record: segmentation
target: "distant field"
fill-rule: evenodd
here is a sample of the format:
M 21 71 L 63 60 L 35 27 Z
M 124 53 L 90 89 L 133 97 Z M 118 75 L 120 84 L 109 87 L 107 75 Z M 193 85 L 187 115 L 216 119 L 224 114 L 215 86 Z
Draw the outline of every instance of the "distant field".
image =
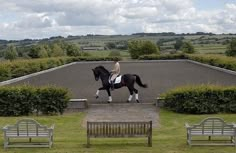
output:
M 206 44 L 202 45 L 196 45 L 194 46 L 196 51 L 199 53 L 225 53 L 226 49 L 227 49 L 227 45 L 215 44 Z

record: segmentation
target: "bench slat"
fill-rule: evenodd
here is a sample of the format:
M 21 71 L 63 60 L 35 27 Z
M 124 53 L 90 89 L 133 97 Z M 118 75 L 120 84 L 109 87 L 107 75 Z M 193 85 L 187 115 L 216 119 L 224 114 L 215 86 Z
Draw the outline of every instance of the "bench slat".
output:
M 150 136 L 152 132 L 150 132 L 152 126 L 152 122 L 151 121 L 149 122 L 87 122 L 87 136 L 88 140 L 87 141 L 89 146 L 89 138 L 92 137 L 96 138 L 97 137 L 105 137 L 103 138 L 110 137 L 114 138 L 121 137 L 152 137 Z M 150 144 L 148 145 L 151 145 L 151 141 L 149 142 Z

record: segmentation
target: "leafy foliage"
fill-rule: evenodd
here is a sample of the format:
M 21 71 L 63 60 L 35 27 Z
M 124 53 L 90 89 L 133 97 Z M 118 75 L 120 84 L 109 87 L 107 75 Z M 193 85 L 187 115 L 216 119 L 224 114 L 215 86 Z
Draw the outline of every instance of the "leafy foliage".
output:
M 215 66 L 223 68 L 232 70 L 236 71 L 236 57 L 230 57 L 219 55 L 209 55 L 193 54 L 189 55 L 191 54 L 187 55 L 188 57 L 188 59 L 194 60 L 199 62 L 204 63 Z
M 163 95 L 165 99 L 165 101 L 164 106 L 176 112 L 182 113 L 199 114 L 206 114 L 223 112 L 232 113 L 236 113 L 236 87 L 224 87 L 209 85 L 203 85 L 199 86 L 192 86 L 180 87 L 172 90 Z
M 163 60 L 178 59 L 187 59 L 187 56 L 184 54 L 164 54 L 160 55 L 152 54 L 150 55 L 143 55 L 138 58 L 141 60 Z
M 194 53 L 195 52 L 194 47 L 190 42 L 183 42 L 182 47 L 181 45 L 181 50 L 185 53 Z
M 129 50 L 131 57 L 131 58 L 136 59 L 140 56 L 142 55 L 151 54 L 158 54 L 159 52 L 159 50 L 157 46 L 150 41 L 145 41 L 137 40 L 133 40 L 135 41 L 130 41 L 128 45 Z
M 16 50 L 16 47 L 12 45 L 8 46 L 5 53 L 4 58 L 8 60 L 13 60 L 17 58 L 18 56 L 18 54 Z
M 113 57 L 120 57 L 121 55 L 119 51 L 111 51 L 108 56 Z
M 236 39 L 233 39 L 228 46 L 227 51 L 224 53 L 228 56 L 236 56 Z
M 59 113 L 62 114 L 67 106 L 67 104 L 69 100 L 69 94 L 67 90 L 62 88 L 50 87 L 43 87 L 39 88 L 28 86 L 20 86 L 16 87 L 1 87 L 0 90 L 0 105 L 1 109 L 0 112 L 0 116 L 16 116 L 29 115 L 35 112 L 39 113 L 40 112 L 43 114 L 55 114 Z

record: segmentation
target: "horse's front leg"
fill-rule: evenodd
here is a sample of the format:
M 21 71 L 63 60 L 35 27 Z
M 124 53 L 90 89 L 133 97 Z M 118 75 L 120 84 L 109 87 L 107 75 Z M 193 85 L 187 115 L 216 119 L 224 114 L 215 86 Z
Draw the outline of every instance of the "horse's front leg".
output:
M 98 89 L 95 95 L 96 99 L 99 98 L 99 94 L 100 90 L 105 90 L 107 88 L 102 87 Z
M 107 100 L 108 103 L 112 102 L 112 96 L 111 98 L 110 88 L 107 88 L 106 90 L 108 94 L 109 98 L 108 96 L 108 102 Z

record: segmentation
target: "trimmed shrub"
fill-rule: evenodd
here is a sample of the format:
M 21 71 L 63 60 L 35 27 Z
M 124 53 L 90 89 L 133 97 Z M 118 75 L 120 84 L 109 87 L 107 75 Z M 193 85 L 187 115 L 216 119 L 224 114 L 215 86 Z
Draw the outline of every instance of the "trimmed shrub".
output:
M 151 55 L 143 55 L 138 58 L 141 60 L 163 60 L 178 59 L 187 59 L 187 56 L 184 54 L 167 54 L 159 55 L 153 54 Z
M 161 96 L 165 99 L 164 106 L 165 107 L 176 112 L 180 113 L 201 114 L 207 114 L 224 112 L 225 113 L 236 113 L 236 87 L 224 87 L 209 85 L 202 85 L 198 86 L 190 86 L 180 87 L 172 90 Z
M 236 57 L 229 57 L 221 55 L 200 55 L 202 54 L 191 55 L 189 54 L 185 56 L 189 57 L 187 58 L 189 59 L 203 63 L 204 63 L 215 66 L 231 70 L 236 71 Z
M 108 56 L 111 57 L 120 57 L 121 56 L 120 51 L 111 51 Z
M 44 87 L 38 88 L 30 86 L 25 86 L 9 87 L 3 86 L 5 87 L 0 87 L 0 116 L 16 116 L 29 115 L 36 111 L 37 113 L 41 112 L 43 114 L 55 114 L 59 113 L 62 114 L 67 106 L 67 104 L 69 100 L 69 95 L 68 90 L 62 88 L 50 87 Z

